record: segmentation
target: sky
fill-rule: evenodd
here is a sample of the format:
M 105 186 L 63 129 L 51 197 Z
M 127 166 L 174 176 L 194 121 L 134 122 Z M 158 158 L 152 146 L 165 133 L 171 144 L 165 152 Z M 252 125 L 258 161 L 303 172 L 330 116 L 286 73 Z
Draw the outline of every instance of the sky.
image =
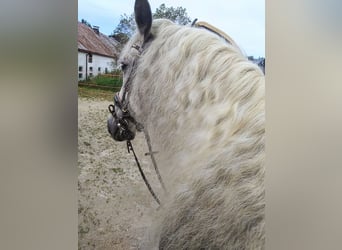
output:
M 186 8 L 189 17 L 193 20 L 197 17 L 199 21 L 205 21 L 222 30 L 235 40 L 235 41 L 248 56 L 261 57 L 265 57 L 265 0 L 212 0 L 208 1 L 188 0 L 149 0 L 150 5 L 153 13 L 163 2 L 168 7 L 181 7 Z M 78 0 L 78 20 L 85 19 L 91 24 L 100 27 L 100 32 L 106 35 L 110 35 L 119 23 L 121 15 L 125 14 L 129 15 L 133 13 L 134 5 L 134 0 Z

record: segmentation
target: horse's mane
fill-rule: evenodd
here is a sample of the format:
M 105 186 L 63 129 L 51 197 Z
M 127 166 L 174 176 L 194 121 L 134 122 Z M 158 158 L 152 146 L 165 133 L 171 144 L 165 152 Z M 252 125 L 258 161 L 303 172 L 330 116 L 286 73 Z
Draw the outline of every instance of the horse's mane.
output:
M 239 49 L 228 43 L 218 36 L 206 30 L 184 26 L 176 25 L 170 21 L 161 19 L 162 20 L 154 20 L 151 31 L 153 39 L 139 60 L 132 95 L 133 102 L 132 107 L 136 114 L 138 120 L 145 124 L 152 135 L 157 148 L 172 153 L 179 152 L 181 147 L 188 147 L 187 151 L 192 150 L 205 154 L 209 147 L 217 147 L 215 154 L 223 153 L 228 150 L 233 151 L 237 143 L 242 140 L 251 141 L 243 146 L 258 147 L 260 138 L 264 132 L 264 75 L 258 66 L 249 61 L 241 53 Z M 139 43 L 140 36 L 136 34 L 125 48 L 123 55 L 130 56 L 127 52 L 133 44 Z M 175 133 L 180 133 L 181 141 Z M 259 137 L 255 137 L 255 133 L 261 133 Z M 215 158 L 214 154 L 208 158 Z M 255 151 L 248 148 L 251 153 Z
M 260 231 L 251 231 L 250 237 L 263 238 L 264 189 L 263 185 L 264 167 L 264 135 L 265 131 L 264 90 L 264 75 L 258 67 L 241 54 L 240 50 L 209 31 L 197 28 L 176 25 L 166 20 L 155 20 L 152 25 L 151 33 L 153 37 L 138 60 L 138 65 L 132 85 L 131 102 L 132 113 L 150 134 L 154 148 L 159 151 L 157 155 L 163 176 L 167 176 L 168 185 L 175 198 L 165 207 L 170 207 L 165 214 L 163 225 L 166 225 L 161 233 L 163 239 L 171 239 L 167 236 L 172 235 L 172 244 L 186 242 L 190 247 L 200 243 L 193 238 L 190 228 L 201 228 L 199 238 L 206 239 L 211 230 L 204 228 L 206 224 L 221 226 L 214 232 L 220 232 L 214 243 L 222 248 L 227 241 L 233 239 L 231 244 L 236 246 L 254 244 L 254 240 L 246 243 L 240 236 L 245 234 L 241 230 L 248 230 L 244 225 L 235 227 L 239 223 L 246 222 L 261 226 Z M 141 36 L 137 33 L 129 42 L 123 51 L 121 61 L 130 60 L 137 55 L 132 52 L 132 44 L 141 43 Z M 192 211 L 192 206 L 198 207 L 196 220 L 190 220 L 185 216 L 187 211 Z M 187 235 L 179 231 L 171 231 L 186 225 L 191 225 Z M 208 204 L 212 204 L 213 208 L 208 210 Z M 161 245 L 169 243 L 160 242 Z M 221 218 L 220 222 L 215 220 Z M 172 185 L 177 183 L 182 185 Z
M 151 32 L 153 36 L 153 40 L 140 60 L 137 75 L 138 82 L 132 84 L 139 86 L 138 92 L 142 93 L 149 98 L 156 98 L 151 101 L 144 101 L 146 105 L 159 104 L 154 106 L 145 107 L 152 115 L 154 109 L 158 115 L 163 108 L 162 106 L 168 102 L 173 111 L 185 112 L 189 109 L 197 109 L 202 114 L 208 114 L 205 120 L 214 127 L 219 118 L 225 116 L 232 121 L 242 120 L 248 109 L 264 101 L 264 75 L 257 65 L 247 60 L 241 53 L 239 49 L 227 43 L 219 37 L 206 30 L 184 26 L 176 25 L 166 20 L 154 20 Z M 141 38 L 136 34 L 125 48 L 127 50 Z M 144 96 L 135 96 L 134 100 L 144 99 Z M 147 115 L 142 111 L 142 120 Z M 123 55 L 130 55 L 124 51 Z M 204 110 L 207 108 L 212 110 Z M 160 120 L 159 116 L 156 120 Z

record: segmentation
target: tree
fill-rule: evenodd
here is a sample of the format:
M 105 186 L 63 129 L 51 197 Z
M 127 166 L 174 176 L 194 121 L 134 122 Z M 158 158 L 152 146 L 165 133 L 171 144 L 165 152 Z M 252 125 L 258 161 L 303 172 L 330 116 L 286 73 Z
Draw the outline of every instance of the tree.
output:
M 156 10 L 154 14 L 153 13 L 153 18 L 157 19 L 158 18 L 165 18 L 170 20 L 181 25 L 185 25 L 191 22 L 190 18 L 187 13 L 185 8 L 181 7 L 175 7 L 177 8 L 171 7 L 166 7 L 166 5 L 165 4 L 161 4 Z
M 136 27 L 135 21 L 134 14 L 132 14 L 129 16 L 125 14 L 123 15 L 121 15 L 119 24 L 117 26 L 113 32 L 114 33 L 110 36 L 112 37 L 116 40 L 122 45 L 126 43 L 133 34 L 134 31 Z
M 157 19 L 158 18 L 165 18 L 170 20 L 176 23 L 181 25 L 185 25 L 191 22 L 191 20 L 187 13 L 185 8 L 181 7 L 168 7 L 167 8 L 165 4 L 161 4 L 156 10 L 153 14 L 153 18 Z M 121 15 L 119 23 L 113 32 L 110 36 L 117 40 L 122 46 L 126 43 L 133 34 L 136 28 L 134 14 L 129 15 L 123 14 L 125 15 Z

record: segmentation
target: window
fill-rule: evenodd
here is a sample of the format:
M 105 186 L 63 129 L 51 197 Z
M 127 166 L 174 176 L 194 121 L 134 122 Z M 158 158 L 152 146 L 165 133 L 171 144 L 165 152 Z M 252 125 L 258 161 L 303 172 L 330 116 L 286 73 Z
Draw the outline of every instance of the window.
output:
M 80 80 L 81 79 L 83 78 L 83 74 L 81 73 L 80 72 L 78 76 Z
M 98 71 L 101 72 L 101 67 L 98 67 Z
M 89 67 L 89 71 L 93 71 L 93 67 Z
M 80 65 L 78 70 L 81 72 L 83 71 L 83 67 L 81 66 Z
M 93 58 L 92 55 L 93 54 L 88 54 L 88 62 L 91 63 L 92 63 Z
M 89 73 L 89 76 L 92 77 L 93 77 L 93 73 Z
M 105 73 L 107 74 L 108 73 L 108 69 L 106 67 L 105 69 Z

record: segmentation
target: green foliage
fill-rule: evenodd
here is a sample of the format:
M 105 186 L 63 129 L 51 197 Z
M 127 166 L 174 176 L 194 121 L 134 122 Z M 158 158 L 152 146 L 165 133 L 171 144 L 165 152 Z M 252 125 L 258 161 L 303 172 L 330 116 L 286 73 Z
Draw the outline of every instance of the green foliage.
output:
M 168 7 L 167 8 L 165 4 L 161 4 L 156 10 L 153 14 L 153 18 L 157 19 L 158 18 L 163 18 L 168 19 L 176 23 L 181 25 L 185 25 L 191 22 L 191 20 L 187 13 L 186 9 L 182 7 Z M 134 13 L 128 16 L 127 14 L 121 15 L 120 21 L 116 28 L 111 36 L 119 42 L 123 46 L 129 39 L 133 34 L 136 28 Z
M 89 81 L 94 84 L 106 86 L 121 87 L 122 83 L 122 79 L 121 76 L 114 76 L 102 75 L 98 75 L 94 77 Z
M 90 98 L 96 98 L 103 99 L 109 101 L 113 101 L 113 93 L 118 91 L 120 90 L 119 86 L 118 88 L 100 88 L 92 86 L 83 86 L 79 85 L 78 88 L 78 95 L 79 97 Z
M 97 97 L 106 99 L 107 100 L 112 100 L 113 96 L 113 92 L 119 92 L 122 85 L 122 76 L 120 73 L 119 75 L 113 74 L 104 74 L 102 75 L 98 75 L 94 77 L 92 77 L 86 81 L 79 81 L 78 91 L 78 95 L 82 97 L 91 98 Z
M 154 14 L 153 13 L 153 18 L 157 19 L 158 18 L 165 18 L 170 20 L 178 24 L 182 25 L 186 25 L 191 22 L 190 18 L 187 13 L 186 10 L 186 8 L 180 7 L 175 7 L 177 8 L 171 7 L 166 7 L 166 5 L 165 4 L 161 4 L 156 10 Z
M 134 16 L 134 14 L 132 14 L 129 16 L 125 14 L 123 15 L 121 15 L 120 21 L 118 25 L 111 36 L 116 40 L 122 45 L 126 43 L 133 34 L 134 31 L 136 27 Z

